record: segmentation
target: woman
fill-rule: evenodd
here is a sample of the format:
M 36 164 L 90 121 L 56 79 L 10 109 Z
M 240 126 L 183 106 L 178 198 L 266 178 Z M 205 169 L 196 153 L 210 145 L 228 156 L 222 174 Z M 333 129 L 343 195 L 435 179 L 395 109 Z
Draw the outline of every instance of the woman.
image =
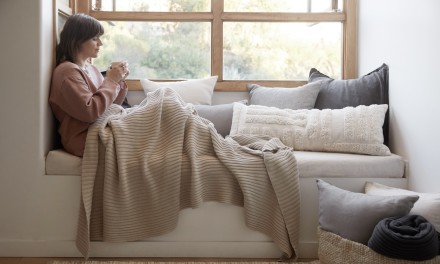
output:
M 102 45 L 100 38 L 104 32 L 102 25 L 95 18 L 82 14 L 76 14 L 68 18 L 60 35 L 60 42 L 57 46 L 56 67 L 53 73 L 49 101 L 52 110 L 59 123 L 58 131 L 61 137 L 61 143 L 66 151 L 77 156 L 83 156 L 86 138 L 89 125 L 98 119 L 112 103 L 121 104 L 127 93 L 127 86 L 124 80 L 129 73 L 127 65 L 123 62 L 114 64 L 108 69 L 104 78 L 96 67 L 87 62 L 92 58 L 96 58 Z

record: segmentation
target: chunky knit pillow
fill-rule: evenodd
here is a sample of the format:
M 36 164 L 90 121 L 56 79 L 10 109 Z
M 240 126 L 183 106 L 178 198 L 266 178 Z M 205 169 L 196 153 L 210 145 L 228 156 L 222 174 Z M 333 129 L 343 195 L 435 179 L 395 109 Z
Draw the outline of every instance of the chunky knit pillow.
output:
M 387 109 L 387 105 L 376 105 L 352 107 L 348 107 L 341 109 L 328 109 L 320 110 L 316 109 L 306 110 L 279 109 L 279 108 L 254 105 L 247 106 L 242 104 L 234 104 L 233 118 L 230 135 L 242 134 L 263 135 L 279 138 L 285 145 L 292 147 L 296 150 L 311 151 L 321 151 L 353 153 L 375 155 L 390 155 L 391 153 L 388 147 L 383 144 L 383 138 L 382 127 Z

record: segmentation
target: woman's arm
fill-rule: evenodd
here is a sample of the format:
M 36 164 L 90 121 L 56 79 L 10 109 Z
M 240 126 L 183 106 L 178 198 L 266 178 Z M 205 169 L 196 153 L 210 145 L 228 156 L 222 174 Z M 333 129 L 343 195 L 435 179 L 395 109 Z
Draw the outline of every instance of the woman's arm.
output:
M 121 81 L 120 83 L 119 81 L 120 88 L 121 88 L 118 95 L 114 101 L 115 104 L 117 104 L 121 105 L 123 102 L 128 92 L 128 87 L 125 81 Z
M 109 106 L 114 102 L 118 95 L 121 88 L 119 84 L 107 78 L 103 80 L 102 84 L 97 88 L 94 83 L 87 78 L 81 70 L 77 69 L 71 69 L 72 72 L 65 77 L 61 84 L 59 95 L 57 101 L 57 105 L 70 116 L 83 122 L 92 123 L 101 115 L 102 115 Z

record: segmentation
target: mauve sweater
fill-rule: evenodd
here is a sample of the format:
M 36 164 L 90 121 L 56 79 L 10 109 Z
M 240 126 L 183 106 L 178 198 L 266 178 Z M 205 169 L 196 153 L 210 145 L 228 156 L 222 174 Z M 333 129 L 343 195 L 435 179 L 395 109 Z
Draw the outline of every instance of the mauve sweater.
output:
M 58 131 L 61 137 L 61 141 L 63 146 L 66 151 L 77 156 L 83 156 L 86 138 L 89 125 L 98 119 L 112 103 L 121 104 L 127 93 L 127 87 L 126 83 L 122 81 L 118 83 L 103 77 L 98 69 L 92 65 L 88 65 L 88 74 L 77 65 L 70 62 L 63 62 L 55 68 L 53 73 L 49 99 L 49 103 L 55 116 L 59 122 L 59 127 Z

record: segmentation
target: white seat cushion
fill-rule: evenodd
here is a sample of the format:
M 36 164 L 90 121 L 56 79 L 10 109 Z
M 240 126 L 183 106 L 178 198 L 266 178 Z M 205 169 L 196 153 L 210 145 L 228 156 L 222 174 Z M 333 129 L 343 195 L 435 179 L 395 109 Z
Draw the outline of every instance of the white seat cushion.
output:
M 325 152 L 295 151 L 295 155 L 298 165 L 299 174 L 301 178 L 335 178 L 400 178 L 404 177 L 405 166 L 405 162 L 402 157 L 392 153 L 390 156 L 376 156 L 356 154 Z
M 400 156 L 393 154 L 389 156 L 375 156 L 354 154 L 323 152 L 295 151 L 295 155 L 297 160 L 299 173 L 301 178 L 324 178 L 329 177 L 352 178 L 402 178 L 404 175 L 405 162 Z M 82 160 L 81 158 L 70 154 L 61 149 L 49 151 L 46 160 L 46 175 L 81 175 L 81 166 Z
M 74 175 L 81 176 L 82 158 L 71 154 L 62 149 L 57 149 L 49 152 L 46 158 L 46 175 Z

